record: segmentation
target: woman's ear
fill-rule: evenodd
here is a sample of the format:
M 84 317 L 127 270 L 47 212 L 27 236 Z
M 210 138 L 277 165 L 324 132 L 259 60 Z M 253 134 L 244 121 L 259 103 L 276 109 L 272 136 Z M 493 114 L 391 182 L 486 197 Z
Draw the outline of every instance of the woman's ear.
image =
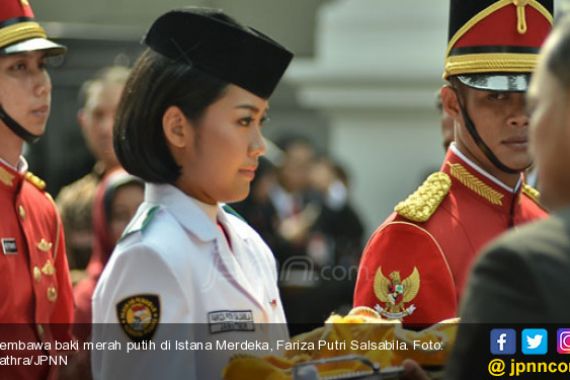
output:
M 162 120 L 162 127 L 167 142 L 174 147 L 179 148 L 183 148 L 187 146 L 193 130 L 188 120 L 178 106 L 170 106 L 163 115 Z
M 440 89 L 440 94 L 442 103 L 442 107 L 445 112 L 455 120 L 459 120 L 461 117 L 461 112 L 458 100 L 457 90 L 449 85 L 445 85 Z

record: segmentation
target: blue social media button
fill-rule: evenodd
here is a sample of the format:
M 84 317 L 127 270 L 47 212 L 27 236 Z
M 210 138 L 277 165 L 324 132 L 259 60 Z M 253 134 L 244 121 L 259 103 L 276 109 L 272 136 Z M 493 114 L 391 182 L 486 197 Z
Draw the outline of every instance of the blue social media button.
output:
M 545 355 L 548 350 L 547 345 L 548 339 L 548 335 L 547 330 L 543 329 L 523 329 L 521 337 L 521 349 L 523 354 L 528 355 Z
M 490 335 L 490 350 L 492 354 L 497 355 L 512 355 L 516 353 L 516 333 L 514 329 L 492 329 Z

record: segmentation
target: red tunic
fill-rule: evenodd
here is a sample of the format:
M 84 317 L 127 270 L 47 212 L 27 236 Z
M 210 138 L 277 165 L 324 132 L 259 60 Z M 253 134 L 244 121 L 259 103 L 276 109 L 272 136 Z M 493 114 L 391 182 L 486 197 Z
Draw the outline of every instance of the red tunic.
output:
M 60 218 L 49 195 L 42 190 L 45 185 L 41 180 L 29 173 L 21 174 L 0 162 L 0 274 L 0 286 L 2 290 L 0 301 L 0 342 L 51 342 L 51 352 L 43 351 L 26 352 L 0 350 L 0 358 L 10 356 L 34 356 L 34 360 L 41 355 L 55 354 L 55 339 L 61 342 L 70 340 L 69 332 L 73 314 L 73 303 L 69 273 Z M 37 365 L 16 365 L 0 366 L 0 378 L 13 379 L 38 379 L 53 378 L 55 371 L 46 363 L 41 364 Z M 57 328 L 49 324 L 66 324 Z
M 471 264 L 483 246 L 511 227 L 544 217 L 548 214 L 536 203 L 535 190 L 523 185 L 514 194 L 500 186 L 484 175 L 450 149 L 439 173 L 430 177 L 415 194 L 397 206 L 396 211 L 373 234 L 364 250 L 359 269 L 354 299 L 354 306 L 364 305 L 375 308 L 387 318 L 402 318 L 406 324 L 431 324 L 457 315 L 459 303 Z

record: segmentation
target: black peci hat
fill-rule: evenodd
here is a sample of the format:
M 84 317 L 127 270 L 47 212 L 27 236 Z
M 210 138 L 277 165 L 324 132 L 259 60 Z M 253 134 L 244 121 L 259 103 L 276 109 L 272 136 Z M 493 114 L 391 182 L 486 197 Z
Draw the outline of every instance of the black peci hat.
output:
M 213 76 L 241 87 L 262 98 L 269 98 L 292 59 L 293 54 L 270 38 L 252 28 L 241 25 L 219 10 L 192 7 L 169 11 L 158 18 L 153 24 L 144 38 L 144 43 L 153 50 L 169 58 L 183 62 Z

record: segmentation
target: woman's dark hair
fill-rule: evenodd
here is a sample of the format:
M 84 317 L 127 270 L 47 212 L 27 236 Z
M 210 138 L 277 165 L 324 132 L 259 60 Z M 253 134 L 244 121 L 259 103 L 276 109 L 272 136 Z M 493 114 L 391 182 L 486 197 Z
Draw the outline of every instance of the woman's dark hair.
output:
M 103 195 L 103 207 L 105 220 L 108 224 L 112 218 L 112 211 L 113 202 L 119 190 L 126 187 L 133 186 L 138 187 L 144 190 L 144 184 L 141 179 L 122 171 L 117 172 L 112 174 L 105 184 L 105 187 Z
M 227 87 L 227 83 L 193 68 L 190 64 L 168 58 L 147 48 L 137 61 L 126 84 L 117 111 L 113 134 L 114 146 L 119 161 L 126 171 L 148 182 L 157 183 L 173 183 L 180 175 L 180 169 L 170 152 L 162 128 L 162 118 L 169 106 L 177 106 L 191 122 L 198 122 L 207 107 L 219 98 Z

